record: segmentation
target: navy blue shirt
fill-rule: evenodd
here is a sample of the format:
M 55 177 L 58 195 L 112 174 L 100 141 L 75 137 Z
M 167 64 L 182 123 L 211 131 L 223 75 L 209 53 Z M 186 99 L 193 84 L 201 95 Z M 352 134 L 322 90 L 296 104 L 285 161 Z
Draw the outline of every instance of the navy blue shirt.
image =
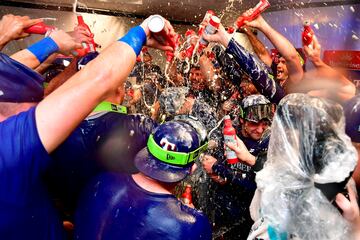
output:
M 52 205 L 46 190 L 41 180 L 41 176 L 45 169 L 49 163 L 50 159 L 40 140 L 37 130 L 35 118 L 35 107 L 27 111 L 11 117 L 0 123 L 0 136 L 1 140 L 0 159 L 0 239 L 13 240 L 25 239 L 44 240 L 49 240 L 64 239 L 62 226 L 58 216 Z
M 256 58 L 246 50 L 232 38 L 230 41 L 226 50 L 226 53 L 231 54 L 234 58 L 241 70 L 248 74 L 252 82 L 258 91 L 272 102 L 278 104 L 280 101 L 286 94 L 284 90 L 273 78 L 271 69 L 266 66 L 266 65 Z
M 213 191 L 213 197 L 215 216 L 215 227 L 220 229 L 218 231 L 223 232 L 224 239 L 246 239 L 252 226 L 253 222 L 250 216 L 249 208 L 256 188 L 255 176 L 254 168 L 244 163 L 239 162 L 235 164 L 228 164 L 225 157 L 218 155 L 217 157 L 218 161 L 212 166 L 213 172 L 227 180 L 227 183 L 223 185 L 217 183 L 213 183 L 211 187 Z M 241 135 L 241 129 L 237 128 L 237 134 L 242 140 L 249 151 L 251 153 L 256 156 L 267 148 L 268 142 L 260 140 L 256 141 L 250 138 L 247 138 Z
M 89 186 L 83 194 L 76 214 L 75 231 L 75 239 L 85 240 L 100 239 L 104 240 L 123 239 L 135 239 L 164 240 L 168 239 L 177 240 L 182 240 L 211 239 L 211 229 L 207 218 L 200 212 L 184 205 L 172 195 L 168 194 L 161 194 L 149 192 L 143 189 L 135 183 L 130 175 L 115 173 L 106 173 L 98 176 Z
M 47 178 L 48 184 L 54 199 L 58 200 L 57 205 L 61 207 L 62 213 L 65 213 L 64 220 L 72 220 L 72 214 L 75 209 L 79 195 L 83 189 L 93 177 L 105 170 L 130 173 L 134 173 L 138 171 L 134 165 L 133 160 L 138 151 L 146 146 L 147 139 L 151 132 L 157 125 L 154 121 L 143 115 L 128 115 L 115 112 L 103 112 L 98 115 L 91 116 L 81 122 L 81 123 L 71 134 L 51 155 L 54 158 L 47 174 Z

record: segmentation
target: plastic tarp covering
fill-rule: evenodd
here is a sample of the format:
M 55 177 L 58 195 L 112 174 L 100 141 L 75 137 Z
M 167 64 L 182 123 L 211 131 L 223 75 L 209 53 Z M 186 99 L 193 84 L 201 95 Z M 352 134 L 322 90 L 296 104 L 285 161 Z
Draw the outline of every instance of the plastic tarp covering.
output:
M 277 233 L 287 234 L 287 238 L 312 239 L 349 239 L 350 227 L 339 211 L 329 202 L 335 197 L 337 192 L 344 188 L 356 165 L 357 154 L 349 138 L 344 132 L 345 122 L 341 105 L 322 99 L 311 97 L 304 94 L 290 94 L 280 102 L 274 118 L 268 153 L 268 159 L 263 169 L 257 175 L 256 180 L 258 188 L 262 193 L 260 205 L 260 213 L 269 223 L 270 227 L 275 229 Z

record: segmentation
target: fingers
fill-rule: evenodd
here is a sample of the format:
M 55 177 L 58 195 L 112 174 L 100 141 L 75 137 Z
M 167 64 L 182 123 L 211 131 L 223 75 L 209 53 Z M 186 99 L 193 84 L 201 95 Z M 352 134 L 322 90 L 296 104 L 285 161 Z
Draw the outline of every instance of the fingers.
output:
M 239 150 L 237 144 L 230 142 L 226 143 L 226 145 L 232 150 L 236 152 Z
M 158 49 L 165 51 L 174 51 L 174 49 L 170 46 L 166 46 L 161 44 L 154 39 L 151 38 L 147 40 L 146 45 L 146 46 Z
M 22 19 L 23 21 L 22 20 L 23 24 L 23 28 L 26 28 L 36 24 L 43 21 L 42 19 L 28 19 L 30 18 L 26 16 L 26 18 L 23 17 Z
M 240 146 L 244 144 L 242 140 L 237 136 L 236 137 L 237 145 Z
M 209 42 L 218 42 L 219 40 L 219 36 L 218 38 L 217 34 L 207 35 L 209 34 L 204 33 L 203 36 L 204 39 Z
M 337 204 L 343 211 L 344 212 L 346 212 L 350 210 L 351 208 L 351 204 L 349 200 L 341 193 L 340 193 L 336 195 L 336 200 L 335 200 Z
M 349 185 L 347 188 L 349 194 L 350 202 L 357 203 L 356 193 L 354 191 Z
M 75 43 L 74 48 L 75 49 L 77 49 L 82 48 L 82 44 L 80 43 Z
M 320 50 L 321 49 L 321 45 L 320 45 L 316 36 L 314 34 L 313 37 L 313 45 L 314 49 Z
M 75 27 L 73 32 L 76 33 L 84 35 L 89 37 L 93 37 L 93 34 L 88 31 L 85 27 L 81 26 L 77 26 Z

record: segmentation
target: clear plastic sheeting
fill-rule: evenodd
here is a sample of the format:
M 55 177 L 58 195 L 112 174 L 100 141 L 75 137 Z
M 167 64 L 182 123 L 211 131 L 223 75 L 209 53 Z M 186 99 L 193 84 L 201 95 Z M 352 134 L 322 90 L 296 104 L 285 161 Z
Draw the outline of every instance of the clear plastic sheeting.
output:
M 344 118 L 341 106 L 323 99 L 314 98 L 304 94 L 290 94 L 280 102 L 273 121 L 271 137 L 268 152 L 268 159 L 263 170 L 258 173 L 256 178 L 257 186 L 261 193 L 260 208 L 261 215 L 269 222 L 269 226 L 273 228 L 280 234 L 287 234 L 288 238 L 311 239 L 350 239 L 350 226 L 330 201 L 344 188 L 356 165 L 357 154 L 349 138 L 344 131 Z

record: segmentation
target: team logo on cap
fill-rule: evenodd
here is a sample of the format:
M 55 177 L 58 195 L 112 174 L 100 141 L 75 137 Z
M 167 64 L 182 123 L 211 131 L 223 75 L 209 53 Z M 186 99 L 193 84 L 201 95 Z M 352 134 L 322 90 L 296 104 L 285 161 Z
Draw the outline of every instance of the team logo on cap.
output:
M 172 151 L 176 151 L 176 145 L 174 143 L 170 143 L 166 138 L 162 138 L 160 142 L 160 146 L 165 150 Z

